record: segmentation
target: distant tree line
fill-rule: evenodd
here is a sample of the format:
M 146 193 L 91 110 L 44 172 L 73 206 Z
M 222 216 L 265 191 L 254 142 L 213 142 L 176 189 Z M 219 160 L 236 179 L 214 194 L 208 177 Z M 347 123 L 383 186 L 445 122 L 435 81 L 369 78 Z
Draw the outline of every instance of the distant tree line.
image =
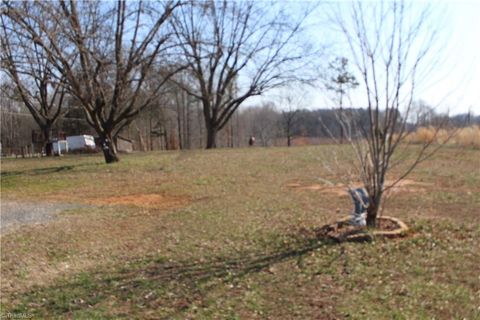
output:
M 342 134 L 338 121 L 338 110 L 330 108 L 316 109 L 298 109 L 270 102 L 237 110 L 218 135 L 217 147 L 246 147 L 250 136 L 256 137 L 256 146 L 286 146 L 290 137 L 291 145 L 299 138 L 340 139 Z M 201 105 L 182 91 L 178 90 L 165 95 L 166 102 L 158 106 L 152 105 L 146 108 L 125 128 L 120 132 L 121 136 L 134 141 L 134 149 L 140 151 L 179 149 L 197 149 L 206 147 L 205 126 Z M 1 142 L 4 153 L 8 151 L 15 152 L 32 143 L 32 131 L 39 131 L 37 124 L 22 102 L 11 99 L 6 94 L 2 94 L 1 123 Z M 52 137 L 86 134 L 95 135 L 95 131 L 84 118 L 83 109 L 72 100 L 66 102 L 65 111 L 52 128 Z M 413 131 L 422 126 L 427 127 L 445 121 L 445 115 L 438 114 L 421 102 L 422 107 L 408 123 L 408 130 Z M 473 125 L 480 125 L 480 117 L 467 113 L 447 117 L 451 126 L 458 127 Z M 359 128 L 368 128 L 369 118 L 367 108 L 347 108 L 342 111 L 353 117 Z
M 137 150 L 184 149 L 246 146 L 249 136 L 256 136 L 257 145 L 265 146 L 282 144 L 291 145 L 295 137 L 344 138 L 349 130 L 363 130 L 372 124 L 367 109 L 347 107 L 349 90 L 355 90 L 359 84 L 353 73 L 348 70 L 348 60 L 340 56 L 326 67 L 324 91 L 334 95 L 331 108 L 308 110 L 290 100 L 245 108 L 251 97 L 259 96 L 273 89 L 284 88 L 292 84 L 311 84 L 321 78 L 319 52 L 302 36 L 309 10 L 293 11 L 291 7 L 261 2 L 235 1 L 166 1 L 129 2 L 73 1 L 25 2 L 3 1 L 0 28 L 2 143 L 3 150 L 19 148 L 36 141 L 36 148 L 50 154 L 47 142 L 63 135 L 92 134 L 98 137 L 107 163 L 118 161 L 117 138 L 123 137 L 133 140 Z M 416 126 L 433 124 L 443 117 L 420 101 L 409 115 L 407 130 L 413 130 Z M 450 119 L 456 125 L 479 122 L 479 116 L 459 115 Z M 349 117 L 351 128 L 339 125 L 341 117 Z

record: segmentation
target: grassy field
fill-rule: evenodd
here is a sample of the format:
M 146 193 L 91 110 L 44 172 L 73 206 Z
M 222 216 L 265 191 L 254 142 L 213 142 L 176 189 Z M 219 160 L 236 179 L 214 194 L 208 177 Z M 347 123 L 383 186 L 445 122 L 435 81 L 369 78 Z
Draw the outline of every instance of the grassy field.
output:
M 480 150 L 445 148 L 415 170 L 408 185 L 397 188 L 385 204 L 385 214 L 400 218 L 413 229 L 407 237 L 395 240 L 337 244 L 316 239 L 312 230 L 349 213 L 352 206 L 348 197 L 324 185 L 325 179 L 337 183 L 340 178 L 324 168 L 331 155 L 331 145 L 318 147 L 227 149 L 210 151 L 166 152 L 124 155 L 119 163 L 107 166 L 100 155 L 68 156 L 57 158 L 2 160 L 1 198 L 5 199 L 82 204 L 81 208 L 64 211 L 49 224 L 25 226 L 1 236 L 1 314 L 25 314 L 33 318 L 119 319 L 480 319 Z

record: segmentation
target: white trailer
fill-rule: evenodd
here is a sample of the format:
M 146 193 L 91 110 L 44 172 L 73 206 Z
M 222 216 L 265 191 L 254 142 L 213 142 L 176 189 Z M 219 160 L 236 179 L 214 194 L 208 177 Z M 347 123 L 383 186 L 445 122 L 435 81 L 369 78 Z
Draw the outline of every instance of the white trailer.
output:
M 66 138 L 68 143 L 68 147 L 71 151 L 84 149 L 89 148 L 94 149 L 96 145 L 95 144 L 94 137 L 90 135 L 79 135 L 77 136 L 69 136 Z

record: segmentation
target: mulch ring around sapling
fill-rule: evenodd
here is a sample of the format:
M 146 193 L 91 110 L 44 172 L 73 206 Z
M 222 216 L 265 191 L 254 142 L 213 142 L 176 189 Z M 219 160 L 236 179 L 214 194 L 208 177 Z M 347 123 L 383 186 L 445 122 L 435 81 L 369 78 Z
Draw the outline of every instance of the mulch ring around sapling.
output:
M 338 221 L 315 229 L 315 233 L 318 238 L 323 238 L 327 237 L 339 242 L 356 242 L 371 241 L 376 238 L 397 238 L 406 236 L 409 230 L 406 224 L 400 220 L 392 217 L 385 216 L 377 218 L 377 225 L 375 228 L 371 228 L 359 226 L 354 226 L 349 223 L 351 217 L 349 216 Z

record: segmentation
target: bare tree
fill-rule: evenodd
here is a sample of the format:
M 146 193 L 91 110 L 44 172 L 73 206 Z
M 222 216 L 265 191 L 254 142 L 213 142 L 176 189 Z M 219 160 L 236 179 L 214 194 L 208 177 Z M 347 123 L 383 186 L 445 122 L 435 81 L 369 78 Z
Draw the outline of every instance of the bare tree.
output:
M 43 135 L 44 146 L 47 156 L 51 156 L 53 151 L 50 142 L 52 128 L 61 116 L 66 91 L 65 86 L 65 78 L 56 75 L 54 66 L 48 53 L 40 45 L 25 40 L 12 26 L 7 24 L 5 17 L 2 14 L 1 21 L 1 51 L 0 56 L 2 69 L 9 77 L 14 87 L 12 98 L 22 101 L 39 127 Z M 39 35 L 43 34 L 41 30 L 35 29 Z
M 172 23 L 181 48 L 188 65 L 188 71 L 195 80 L 194 87 L 184 88 L 190 95 L 198 99 L 202 104 L 207 136 L 206 148 L 215 148 L 217 134 L 228 122 L 231 117 L 241 104 L 250 97 L 259 95 L 270 89 L 275 88 L 299 79 L 299 69 L 309 62 L 299 43 L 304 17 L 293 23 L 287 14 L 281 10 L 273 12 L 274 5 L 258 2 L 234 1 L 210 1 L 198 2 L 194 1 L 176 12 L 175 18 Z
M 179 148 L 182 149 L 191 149 L 191 116 L 195 99 L 189 95 L 188 95 L 186 91 L 181 88 L 189 87 L 190 79 L 184 74 L 180 74 L 179 76 L 175 77 L 175 81 L 172 81 L 172 94 L 174 97 L 173 102 L 171 107 L 175 110 L 176 115 L 177 129 Z M 182 85 L 178 85 L 179 82 Z
M 364 186 L 368 194 L 369 204 L 367 211 L 367 225 L 374 227 L 385 193 L 403 179 L 420 163 L 433 154 L 438 148 L 432 146 L 433 140 L 427 141 L 414 149 L 414 159 L 398 152 L 409 146 L 404 142 L 409 133 L 407 129 L 413 102 L 420 84 L 426 80 L 432 67 L 439 57 L 434 45 L 435 29 L 428 25 L 430 11 L 428 7 L 418 10 L 417 4 L 396 1 L 394 2 L 352 3 L 349 16 L 337 12 L 336 22 L 344 36 L 350 49 L 353 61 L 359 72 L 369 117 L 367 126 L 360 126 L 350 117 L 338 116 L 339 120 L 353 149 L 356 161 L 352 162 L 355 173 Z M 398 167 L 401 173 L 392 178 L 392 182 L 386 185 L 386 177 L 394 167 Z M 435 130 L 435 136 L 440 131 L 441 123 Z
M 289 147 L 291 146 L 291 142 L 293 135 L 293 130 L 298 120 L 299 106 L 303 97 L 299 98 L 299 96 L 295 97 L 291 95 L 287 95 L 282 102 L 282 106 L 286 110 L 282 110 L 281 123 L 283 130 L 286 135 L 287 139 L 287 146 Z
M 343 115 L 344 99 L 346 95 L 348 95 L 350 89 L 356 88 L 359 84 L 356 79 L 354 75 L 348 71 L 348 59 L 344 57 L 338 57 L 333 61 L 329 64 L 329 68 L 330 74 L 325 83 L 326 89 L 334 92 L 337 100 L 339 111 L 339 116 L 342 117 Z M 340 143 L 343 144 L 344 136 L 343 126 L 339 123 L 340 133 Z
M 251 126 L 251 136 L 255 136 L 256 142 L 258 141 L 261 146 L 266 147 L 272 145 L 272 140 L 278 135 L 278 131 L 279 115 L 274 104 L 270 102 L 266 102 L 261 105 L 257 107 L 250 108 L 245 111 L 244 116 L 249 115 L 250 119 L 247 120 Z
M 94 127 L 102 143 L 106 163 L 118 162 L 115 140 L 118 133 L 132 121 L 139 112 L 158 97 L 165 82 L 180 69 L 173 61 L 166 61 L 165 51 L 169 49 L 170 34 L 165 30 L 168 26 L 167 22 L 172 13 L 180 4 L 174 1 L 158 2 L 131 2 L 62 1 L 58 2 L 38 2 L 6 3 L 6 14 L 22 36 L 41 47 L 55 64 L 56 69 L 67 81 L 70 93 L 80 102 L 90 125 Z M 145 88 L 147 79 L 154 70 L 161 70 L 156 76 L 161 79 L 153 87 Z
M 283 128 L 287 138 L 287 146 L 289 147 L 291 146 L 291 142 L 293 135 L 293 128 L 295 124 L 295 120 L 297 119 L 297 115 L 299 111 L 298 109 L 296 110 L 289 110 L 287 111 L 283 110 L 282 113 L 282 122 Z
M 0 87 L 0 130 L 1 152 L 2 155 L 7 154 L 15 147 L 20 135 L 18 129 L 21 123 L 19 111 L 18 102 L 9 98 L 12 94 L 9 92 L 12 89 L 4 84 L 3 83 Z
M 416 124 L 417 128 L 419 126 L 426 127 L 430 126 L 433 122 L 436 116 L 436 113 L 434 108 L 430 106 L 423 100 L 413 101 L 411 110 L 410 115 L 410 119 L 412 123 Z

